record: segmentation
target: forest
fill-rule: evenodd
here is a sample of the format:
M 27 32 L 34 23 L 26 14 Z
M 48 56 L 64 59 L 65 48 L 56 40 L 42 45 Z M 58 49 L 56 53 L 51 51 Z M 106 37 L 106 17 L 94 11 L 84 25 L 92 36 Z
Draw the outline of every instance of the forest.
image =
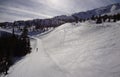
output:
M 26 27 L 24 27 L 22 34 L 19 36 L 14 34 L 14 30 L 13 28 L 13 33 L 11 34 L 3 32 L 0 32 L 0 74 L 3 73 L 4 74 L 8 74 L 8 72 L 7 72 L 10 66 L 14 64 L 15 62 L 15 58 L 20 58 L 31 52 L 30 41 L 30 39 L 27 34 L 28 31 Z

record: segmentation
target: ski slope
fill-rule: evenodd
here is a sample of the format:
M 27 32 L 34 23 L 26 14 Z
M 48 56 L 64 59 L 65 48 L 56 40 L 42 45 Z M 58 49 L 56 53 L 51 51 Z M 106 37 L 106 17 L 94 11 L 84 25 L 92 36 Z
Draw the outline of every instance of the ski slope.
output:
M 31 54 L 29 54 L 10 68 L 9 73 L 6 77 L 120 77 L 120 60 L 119 62 L 120 56 L 120 22 L 112 23 L 108 23 L 96 24 L 92 21 L 88 21 L 84 23 L 77 23 L 79 24 L 73 23 L 68 23 L 61 26 L 57 28 L 53 31 L 48 34 L 41 36 L 35 37 L 36 41 L 32 43 L 33 49 Z

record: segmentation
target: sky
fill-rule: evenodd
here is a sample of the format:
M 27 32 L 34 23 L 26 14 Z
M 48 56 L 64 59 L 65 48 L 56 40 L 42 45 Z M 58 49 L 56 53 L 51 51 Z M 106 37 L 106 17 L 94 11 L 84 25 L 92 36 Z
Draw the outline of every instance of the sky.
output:
M 42 19 L 47 18 L 51 18 L 55 16 L 62 15 L 68 15 L 78 12 L 89 10 L 103 6 L 104 6 L 115 3 L 120 2 L 120 0 L 0 0 L 0 22 L 3 22 L 8 21 L 6 22 L 20 20 L 25 20 L 38 19 L 36 18 Z

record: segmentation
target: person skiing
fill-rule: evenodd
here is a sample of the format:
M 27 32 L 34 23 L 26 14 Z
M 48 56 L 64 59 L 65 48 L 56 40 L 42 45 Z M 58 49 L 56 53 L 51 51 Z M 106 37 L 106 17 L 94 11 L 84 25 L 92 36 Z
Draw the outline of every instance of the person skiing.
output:
M 3 63 L 4 64 L 3 67 L 3 72 L 6 76 L 8 73 L 8 71 L 9 67 L 7 58 L 4 58 Z
M 38 51 L 38 48 L 36 48 L 36 51 Z
M 8 62 L 6 62 L 5 65 L 5 72 L 4 70 L 6 76 L 8 73 L 9 65 L 8 67 Z

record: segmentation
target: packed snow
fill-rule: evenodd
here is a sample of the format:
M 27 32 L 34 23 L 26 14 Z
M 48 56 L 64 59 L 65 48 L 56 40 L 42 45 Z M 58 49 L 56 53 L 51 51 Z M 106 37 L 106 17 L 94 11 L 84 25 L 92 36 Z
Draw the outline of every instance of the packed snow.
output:
M 29 54 L 19 61 L 9 69 L 8 73 L 10 73 L 5 77 L 120 77 L 120 60 L 119 62 L 120 54 L 120 22 L 112 23 L 108 23 L 96 24 L 92 21 L 88 21 L 84 23 L 68 23 L 61 26 L 57 28 L 51 32 L 47 34 L 39 36 L 34 36 L 34 38 L 31 43 L 33 49 L 31 54 Z

